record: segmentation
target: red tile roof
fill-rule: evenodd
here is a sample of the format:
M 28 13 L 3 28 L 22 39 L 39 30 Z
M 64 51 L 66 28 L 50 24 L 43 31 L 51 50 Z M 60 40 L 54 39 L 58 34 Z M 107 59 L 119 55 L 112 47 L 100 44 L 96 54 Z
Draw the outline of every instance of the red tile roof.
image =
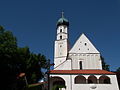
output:
M 104 70 L 50 70 L 50 74 L 115 74 L 115 73 Z

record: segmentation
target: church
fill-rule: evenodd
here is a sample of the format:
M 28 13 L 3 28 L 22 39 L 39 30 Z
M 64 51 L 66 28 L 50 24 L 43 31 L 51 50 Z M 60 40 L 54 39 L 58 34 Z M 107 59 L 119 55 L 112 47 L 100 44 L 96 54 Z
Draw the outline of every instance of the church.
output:
M 62 17 L 57 21 L 56 30 L 57 30 L 56 39 L 54 45 L 54 69 L 50 71 L 49 89 L 52 90 L 119 90 L 116 75 L 115 73 L 108 71 L 102 69 L 102 64 L 101 55 L 100 53 L 91 42 L 83 32 L 75 43 L 72 48 L 70 48 L 69 41 L 69 22 L 62 14 Z

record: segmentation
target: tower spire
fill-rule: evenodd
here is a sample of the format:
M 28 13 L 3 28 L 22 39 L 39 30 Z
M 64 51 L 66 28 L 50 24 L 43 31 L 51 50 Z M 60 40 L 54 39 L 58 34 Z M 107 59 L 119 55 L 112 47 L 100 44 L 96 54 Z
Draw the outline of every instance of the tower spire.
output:
M 62 18 L 64 18 L 64 12 L 62 10 L 62 14 L 61 12 L 62 15 Z

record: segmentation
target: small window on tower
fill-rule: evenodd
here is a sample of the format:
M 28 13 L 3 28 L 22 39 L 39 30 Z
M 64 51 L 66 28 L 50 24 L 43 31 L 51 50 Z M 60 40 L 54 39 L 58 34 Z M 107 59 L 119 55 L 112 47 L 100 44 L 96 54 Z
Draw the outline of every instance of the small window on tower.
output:
M 60 29 L 60 32 L 62 32 L 62 29 Z
M 62 55 L 62 53 L 59 54 Z
M 85 43 L 85 47 L 87 44 L 88 43 Z
M 62 39 L 62 36 L 60 36 L 60 39 Z

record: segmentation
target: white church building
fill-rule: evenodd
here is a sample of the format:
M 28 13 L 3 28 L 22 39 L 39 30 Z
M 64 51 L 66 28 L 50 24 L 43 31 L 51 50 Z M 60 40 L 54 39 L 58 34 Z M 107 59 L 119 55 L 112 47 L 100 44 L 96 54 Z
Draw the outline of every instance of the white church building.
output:
M 80 35 L 80 36 L 71 49 L 69 46 L 69 39 L 68 35 L 69 29 L 69 22 L 62 14 L 62 17 L 58 20 L 57 25 L 57 34 L 54 46 L 54 69 L 52 70 L 50 70 L 50 80 L 49 85 L 50 90 L 119 90 L 118 85 L 117 79 L 115 73 L 107 71 L 102 69 L 102 62 L 100 57 L 100 53 L 94 46 L 84 33 Z

